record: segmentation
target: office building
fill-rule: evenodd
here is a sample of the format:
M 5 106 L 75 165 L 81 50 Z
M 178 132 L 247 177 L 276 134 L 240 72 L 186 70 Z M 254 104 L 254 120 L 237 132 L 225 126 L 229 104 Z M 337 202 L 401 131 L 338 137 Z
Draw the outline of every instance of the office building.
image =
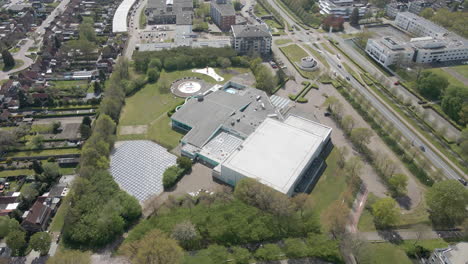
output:
M 320 13 L 324 15 L 331 15 L 340 16 L 348 20 L 354 8 L 358 8 L 360 17 L 364 16 L 367 11 L 366 5 L 362 4 L 355 4 L 353 0 L 319 0 Z
M 148 24 L 167 24 L 188 25 L 192 25 L 193 13 L 193 0 L 149 0 L 145 12 L 148 20 Z

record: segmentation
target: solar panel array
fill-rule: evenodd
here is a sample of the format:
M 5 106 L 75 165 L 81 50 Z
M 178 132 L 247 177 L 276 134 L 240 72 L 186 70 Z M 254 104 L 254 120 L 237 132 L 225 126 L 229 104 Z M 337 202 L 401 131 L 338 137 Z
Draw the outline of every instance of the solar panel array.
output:
M 113 177 L 120 187 L 132 196 L 136 197 L 139 201 L 143 201 L 153 195 L 159 194 L 163 192 L 162 178 L 164 172 L 167 168 L 176 164 L 176 156 L 170 153 L 164 148 L 153 142 L 145 140 L 137 140 L 133 141 L 127 141 L 119 142 L 111 155 L 110 166 L 110 171 Z

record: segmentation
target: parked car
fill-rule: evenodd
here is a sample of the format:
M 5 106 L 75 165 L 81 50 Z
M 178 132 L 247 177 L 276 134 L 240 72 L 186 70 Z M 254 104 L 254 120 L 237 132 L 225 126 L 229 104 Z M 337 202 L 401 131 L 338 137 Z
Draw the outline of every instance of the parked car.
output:
M 324 115 L 326 117 L 330 116 L 332 114 L 328 112 L 325 112 Z
M 400 84 L 399 81 L 397 81 L 393 83 L 395 84 L 393 85 L 399 85 Z
M 465 180 L 461 178 L 458 178 L 458 180 L 462 185 L 467 186 L 468 184 L 468 182 Z
M 421 145 L 420 147 L 419 147 L 421 151 L 425 152 L 425 147 Z
M 346 76 L 346 80 L 350 81 L 350 77 L 348 76 Z

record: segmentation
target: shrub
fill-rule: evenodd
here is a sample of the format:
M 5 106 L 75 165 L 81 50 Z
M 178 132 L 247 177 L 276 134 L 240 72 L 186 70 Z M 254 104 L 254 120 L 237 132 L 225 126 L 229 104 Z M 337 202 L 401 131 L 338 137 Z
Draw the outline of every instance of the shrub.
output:
M 163 185 L 165 189 L 173 187 L 184 173 L 184 169 L 181 168 L 175 165 L 166 169 L 166 170 L 163 174 Z
M 178 163 L 176 164 L 186 172 L 190 170 L 192 166 L 192 161 L 191 159 L 187 157 L 181 157 L 183 156 L 179 157 L 178 157 L 176 162 Z
M 303 97 L 301 97 L 296 101 L 299 103 L 307 103 L 308 101 L 309 100 Z

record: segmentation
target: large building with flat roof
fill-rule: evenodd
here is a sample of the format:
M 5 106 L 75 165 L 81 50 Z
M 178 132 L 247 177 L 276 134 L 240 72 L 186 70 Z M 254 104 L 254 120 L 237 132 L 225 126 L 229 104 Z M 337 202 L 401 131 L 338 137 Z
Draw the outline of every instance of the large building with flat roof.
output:
M 188 25 L 192 25 L 193 11 L 193 0 L 149 0 L 146 8 L 145 13 L 148 19 L 148 24 L 167 24 Z
M 403 41 L 389 36 L 378 39 L 369 39 L 366 46 L 365 50 L 372 58 L 385 67 L 400 63 L 412 62 L 424 64 L 430 63 L 452 61 L 462 61 L 468 59 L 468 40 L 449 31 L 427 20 L 412 13 L 406 12 L 402 12 L 397 14 L 395 21 L 395 26 L 415 36 L 408 41 Z
M 292 195 L 297 192 L 309 191 L 313 183 L 324 167 L 324 157 L 332 146 L 330 142 L 331 128 L 301 117 L 290 115 L 285 119 L 281 111 L 289 101 L 278 104 L 278 98 L 273 96 L 271 101 L 266 93 L 257 89 L 230 82 L 222 86 L 215 86 L 203 94 L 195 96 L 187 100 L 171 117 L 173 129 L 186 133 L 181 142 L 181 154 L 198 161 L 212 168 L 214 178 L 233 186 L 242 178 L 247 177 L 253 178 L 287 195 Z
M 269 54 L 271 51 L 272 39 L 272 35 L 269 29 L 264 23 L 260 25 L 231 25 L 232 36 L 231 40 L 233 49 L 242 54 L 246 54 L 251 52 L 255 53 L 264 54 Z
M 233 186 L 240 180 L 245 177 L 253 178 L 270 187 L 290 196 L 296 191 L 296 187 L 306 174 L 313 162 L 320 154 L 322 150 L 330 139 L 331 128 L 309 120 L 295 116 L 290 116 L 283 121 L 271 118 L 265 119 L 261 124 L 220 166 L 220 172 L 217 178 Z
M 236 15 L 235 10 L 231 1 L 223 0 L 212 0 L 210 6 L 210 15 L 214 23 L 223 31 L 229 31 L 231 28 L 231 26 L 236 24 Z

